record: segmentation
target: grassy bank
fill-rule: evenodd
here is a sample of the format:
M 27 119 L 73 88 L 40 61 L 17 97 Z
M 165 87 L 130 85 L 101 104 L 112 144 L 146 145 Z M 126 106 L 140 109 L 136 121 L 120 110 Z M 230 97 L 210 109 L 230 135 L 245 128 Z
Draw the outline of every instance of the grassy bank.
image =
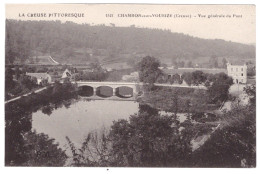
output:
M 220 107 L 216 104 L 209 104 L 209 97 L 206 91 L 202 89 L 182 88 L 177 88 L 179 87 L 174 88 L 166 87 L 156 87 L 156 89 L 144 93 L 143 97 L 140 102 L 147 103 L 153 107 L 163 110 L 171 112 L 207 112 L 212 111 Z

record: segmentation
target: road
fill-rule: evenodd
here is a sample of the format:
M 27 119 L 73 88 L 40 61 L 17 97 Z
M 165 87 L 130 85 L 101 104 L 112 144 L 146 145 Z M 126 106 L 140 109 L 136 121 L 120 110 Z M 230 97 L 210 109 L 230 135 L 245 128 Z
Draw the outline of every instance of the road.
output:
M 170 87 L 176 87 L 185 88 L 189 88 L 204 89 L 208 89 L 206 87 L 201 85 L 202 86 L 190 86 L 186 85 L 172 84 L 164 84 L 154 83 L 155 86 L 159 86 Z
M 235 103 L 244 106 L 242 105 L 247 105 L 249 102 L 249 98 L 247 94 L 245 93 L 244 88 L 247 86 L 244 84 L 234 84 L 230 87 L 229 92 L 232 96 L 233 96 L 237 97 L 235 101 L 226 101 L 221 109 L 221 111 L 225 111 L 223 110 L 230 111 L 232 108 L 232 104 L 234 104 Z
M 6 103 L 5 104 L 9 103 L 10 102 L 15 101 L 21 98 L 21 97 L 30 95 L 32 92 L 28 92 L 30 93 L 27 93 L 23 95 L 17 97 L 9 100 L 4 102 Z M 37 90 L 34 91 L 34 93 L 38 93 L 46 89 L 48 87 L 45 87 L 41 88 Z

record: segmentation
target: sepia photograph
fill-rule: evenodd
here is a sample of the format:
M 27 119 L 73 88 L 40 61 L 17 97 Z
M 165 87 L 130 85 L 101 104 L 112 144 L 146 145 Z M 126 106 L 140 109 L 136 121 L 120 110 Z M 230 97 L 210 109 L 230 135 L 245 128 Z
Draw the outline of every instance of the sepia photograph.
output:
M 130 167 L 139 168 L 143 167 L 164 168 L 256 168 L 256 6 L 252 4 L 230 5 L 211 5 L 135 4 L 5 4 L 4 81 L 4 151 L 4 167 Z

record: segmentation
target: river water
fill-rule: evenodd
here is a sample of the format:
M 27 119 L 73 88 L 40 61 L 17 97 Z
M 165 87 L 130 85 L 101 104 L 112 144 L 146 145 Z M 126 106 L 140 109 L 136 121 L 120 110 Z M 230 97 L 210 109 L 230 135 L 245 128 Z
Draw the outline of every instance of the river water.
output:
M 112 125 L 113 121 L 116 121 L 120 119 L 128 119 L 130 115 L 137 113 L 139 105 L 136 101 L 126 101 L 104 100 L 85 100 L 81 99 L 74 103 L 73 103 L 67 108 L 64 106 L 55 110 L 49 115 L 45 114 L 40 110 L 32 114 L 32 129 L 38 133 L 42 133 L 47 134 L 50 138 L 54 138 L 57 143 L 61 146 L 59 147 L 66 148 L 67 142 L 65 137 L 68 136 L 70 140 L 74 143 L 76 147 L 80 147 L 84 139 L 91 131 L 98 131 L 103 128 L 108 129 Z
M 59 144 L 62 149 L 68 149 L 68 143 L 66 139 L 66 135 L 73 142 L 76 147 L 81 147 L 84 140 L 90 132 L 95 131 L 99 132 L 100 130 L 105 129 L 105 130 L 109 129 L 113 122 L 122 119 L 129 119 L 130 115 L 138 114 L 139 108 L 139 103 L 135 101 L 126 101 L 104 100 L 89 100 L 79 99 L 79 100 L 71 104 L 68 108 L 64 106 L 55 110 L 54 109 L 50 115 L 45 114 L 40 110 L 32 114 L 32 130 L 36 130 L 37 133 L 42 133 L 46 134 L 51 138 L 55 139 L 55 142 Z M 180 118 L 179 118 L 181 122 L 185 120 L 184 114 L 179 114 Z M 163 111 L 160 113 L 164 115 L 170 114 Z

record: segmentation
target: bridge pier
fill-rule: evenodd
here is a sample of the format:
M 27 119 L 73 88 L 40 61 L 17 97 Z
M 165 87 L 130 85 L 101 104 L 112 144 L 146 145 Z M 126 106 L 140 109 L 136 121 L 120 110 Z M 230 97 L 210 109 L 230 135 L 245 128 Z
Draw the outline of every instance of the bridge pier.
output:
M 93 96 L 96 96 L 97 88 L 95 87 L 93 87 Z
M 137 93 L 136 85 L 133 89 L 132 87 L 133 91 L 133 97 L 136 98 L 138 94 Z
M 112 88 L 113 90 L 113 96 L 116 96 L 116 88 Z

